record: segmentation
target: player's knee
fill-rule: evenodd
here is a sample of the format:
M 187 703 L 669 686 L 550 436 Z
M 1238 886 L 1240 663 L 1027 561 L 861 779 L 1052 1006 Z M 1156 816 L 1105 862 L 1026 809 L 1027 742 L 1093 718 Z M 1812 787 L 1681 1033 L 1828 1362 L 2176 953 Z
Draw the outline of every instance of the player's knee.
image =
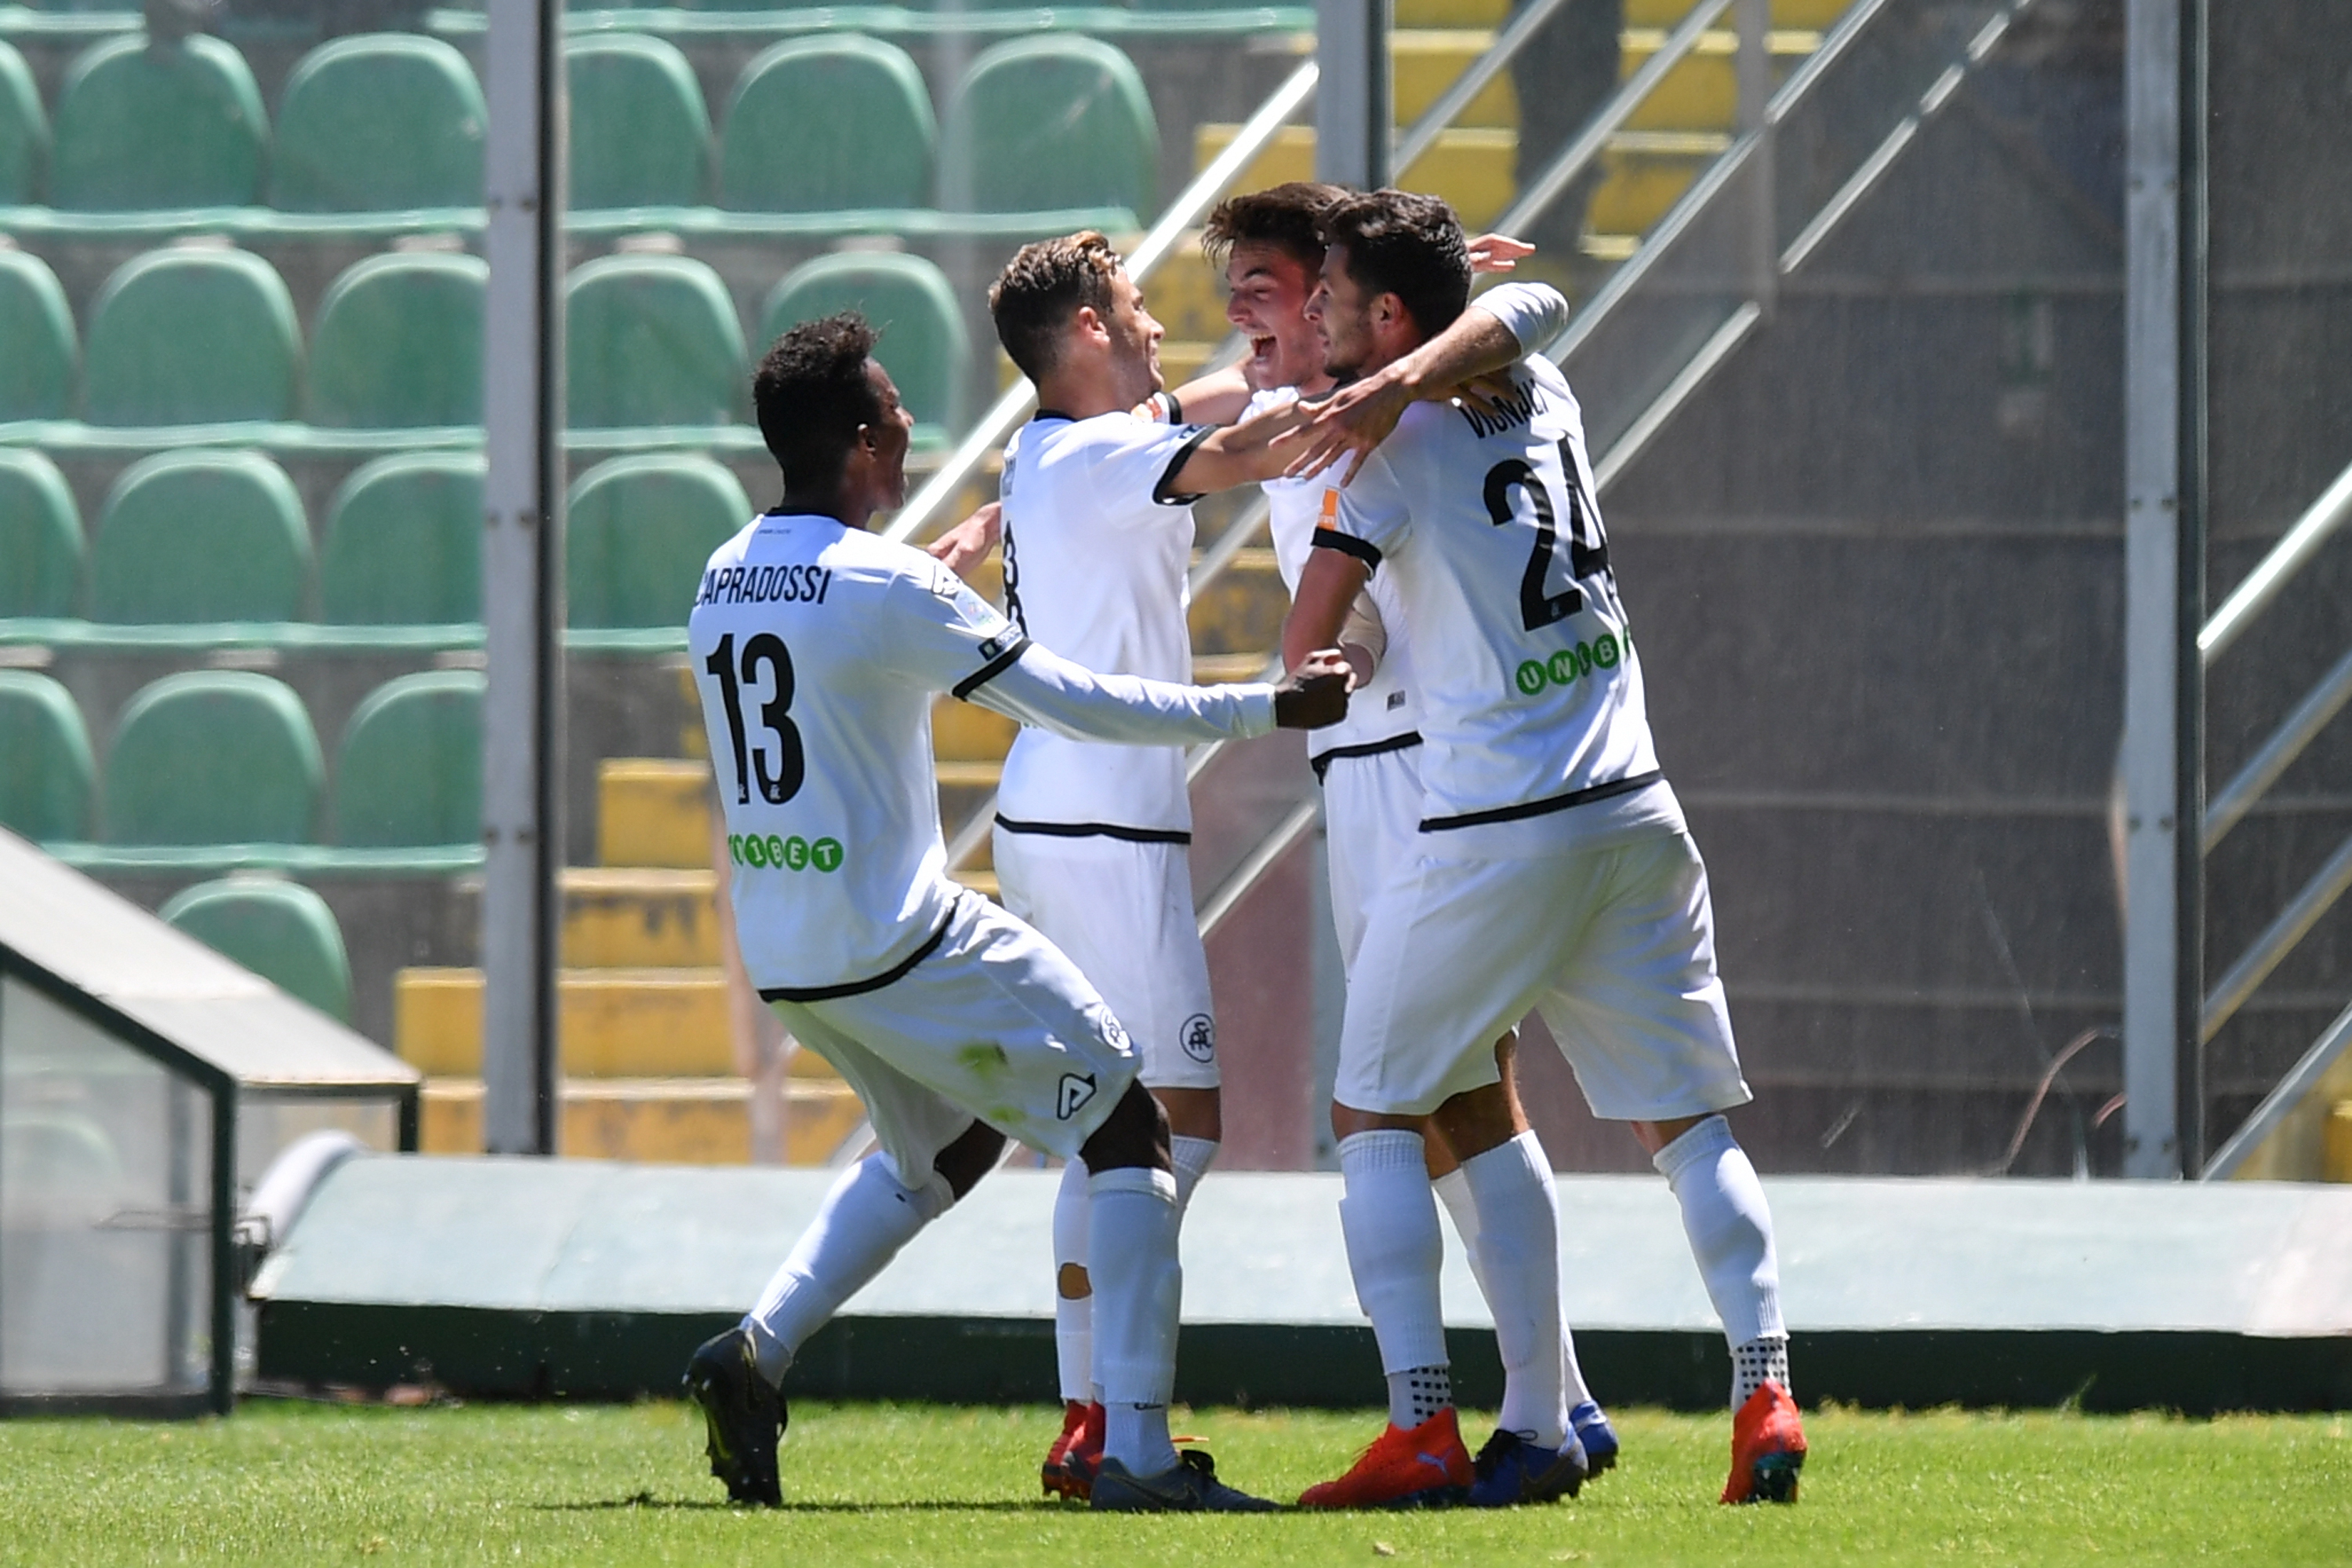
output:
M 1164 1110 L 1139 1082 L 1130 1082 L 1113 1110 L 1079 1151 L 1090 1172 L 1139 1168 L 1172 1171 L 1170 1127 Z
M 959 1202 L 1001 1160 L 1006 1142 L 1004 1134 L 981 1121 L 976 1121 L 935 1157 L 934 1169 L 949 1184 L 955 1199 Z

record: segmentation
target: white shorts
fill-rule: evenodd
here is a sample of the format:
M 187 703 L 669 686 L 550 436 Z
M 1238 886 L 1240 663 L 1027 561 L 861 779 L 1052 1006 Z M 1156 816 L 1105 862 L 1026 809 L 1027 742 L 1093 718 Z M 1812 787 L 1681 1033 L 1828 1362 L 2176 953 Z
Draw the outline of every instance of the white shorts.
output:
M 862 1100 L 880 1147 L 903 1185 L 920 1187 L 940 1152 L 978 1120 L 1024 1144 L 1066 1159 L 1076 1152 L 1124 1094 L 1138 1066 L 1121 1026 L 1076 966 L 1032 929 L 976 893 L 959 898 L 938 947 L 894 981 L 853 994 L 819 1001 L 772 1003 L 790 1032 L 833 1065 Z
M 1363 936 L 1366 912 L 1372 899 L 1423 847 L 1417 829 L 1423 805 L 1419 764 L 1421 750 L 1418 744 L 1389 752 L 1330 758 L 1322 778 L 1331 910 L 1343 965 L 1350 973 Z
M 1149 1088 L 1216 1089 L 1221 1081 L 1207 963 L 1198 930 L 1186 846 L 1170 843 L 1139 843 L 1101 835 L 1076 837 L 1010 832 L 999 826 L 993 837 L 994 864 L 1004 906 L 1041 931 L 1078 966 L 1132 1037 L 1140 1063 L 1140 1081 Z
M 1689 835 L 1672 832 L 1522 859 L 1439 858 L 1426 850 L 1375 899 L 1347 1003 L 1335 1099 L 1357 1110 L 1394 1114 L 1426 1114 L 1454 1094 L 1497 1081 L 1492 1043 L 1533 1008 L 1540 1013 L 1575 1072 L 1594 1116 L 1610 1121 L 1662 1121 L 1725 1110 L 1752 1099 L 1740 1070 L 1715 956 L 1706 870 Z

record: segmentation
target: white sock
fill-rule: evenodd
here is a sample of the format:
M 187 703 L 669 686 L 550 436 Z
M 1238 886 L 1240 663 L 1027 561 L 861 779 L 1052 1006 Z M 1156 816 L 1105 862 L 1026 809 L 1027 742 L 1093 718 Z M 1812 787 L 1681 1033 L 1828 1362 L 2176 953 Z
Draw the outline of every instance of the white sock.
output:
M 1444 1176 L 1433 1179 L 1432 1186 L 1443 1201 L 1463 1242 L 1483 1297 L 1493 1311 L 1493 1294 L 1488 1286 L 1479 1250 L 1480 1227 L 1475 1202 L 1463 1170 L 1458 1166 Z M 1559 1329 L 1562 1394 L 1569 1411 L 1593 1399 L 1581 1373 L 1563 1300 Z M 1556 1187 L 1552 1198 L 1557 1212 Z
M 1351 1272 L 1360 1306 L 1372 1321 L 1384 1373 L 1394 1374 L 1445 1368 L 1450 1363 L 1444 1341 L 1439 1285 L 1443 1242 L 1420 1132 L 1404 1130 L 1374 1130 L 1343 1138 L 1339 1150 L 1344 1184 L 1339 1214 Z
M 1051 1230 L 1055 1281 L 1055 1338 L 1060 1394 L 1065 1401 L 1087 1402 L 1092 1399 L 1092 1289 L 1087 1279 L 1088 1217 L 1087 1192 L 1088 1172 L 1083 1161 L 1074 1156 L 1066 1163 L 1055 1197 Z M 1086 1292 L 1074 1297 L 1068 1292 L 1075 1287 Z
M 1177 1186 L 1177 1199 L 1180 1211 L 1188 1208 L 1191 1198 L 1200 1181 L 1215 1159 L 1220 1148 L 1219 1141 L 1175 1134 L 1171 1140 L 1171 1155 Z
M 1791 1393 L 1789 1370 L 1788 1341 L 1785 1335 L 1771 1335 L 1732 1346 L 1733 1374 L 1731 1402 L 1733 1410 L 1738 1411 L 1764 1382 L 1774 1382 Z
M 1449 1369 L 1443 1365 L 1434 1365 L 1386 1373 L 1389 1394 L 1391 1425 L 1411 1431 L 1453 1405 Z
M 1680 1206 L 1694 1257 L 1730 1345 L 1736 1348 L 1761 1339 L 1787 1336 L 1778 1298 L 1778 1269 L 1769 1210 L 1752 1163 L 1735 1141 L 1724 1118 L 1713 1115 L 1657 1152 L 1653 1163 L 1667 1178 Z
M 1105 1452 L 1137 1475 L 1157 1474 L 1177 1463 L 1166 1426 L 1165 1410 L 1172 1387 L 1182 1279 L 1177 1245 L 1179 1220 L 1173 1173 L 1148 1169 L 1120 1168 L 1091 1174 L 1088 1184 L 1090 1275 L 1095 1288 L 1094 1376 L 1107 1411 Z
M 780 1383 L 802 1344 L 837 1312 L 843 1303 L 880 1272 L 914 1235 L 954 1203 L 954 1195 L 945 1178 L 932 1172 L 924 1186 L 909 1189 L 879 1155 L 858 1161 L 835 1182 L 812 1222 L 741 1324 L 752 1339 L 760 1370 L 772 1383 Z
M 1505 1374 L 1505 1389 L 1497 1426 L 1538 1446 L 1556 1449 L 1564 1444 L 1569 1407 L 1563 1394 L 1558 1213 L 1549 1168 L 1536 1134 L 1531 1131 L 1465 1161 L 1461 1168 L 1475 1201 L 1479 1231 L 1476 1247 Z

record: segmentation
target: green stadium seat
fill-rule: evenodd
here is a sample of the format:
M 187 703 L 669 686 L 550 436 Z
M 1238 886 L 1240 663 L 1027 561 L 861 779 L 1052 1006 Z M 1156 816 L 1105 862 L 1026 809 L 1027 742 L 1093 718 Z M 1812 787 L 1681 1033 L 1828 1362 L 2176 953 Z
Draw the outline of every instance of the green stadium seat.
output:
M 278 273 L 262 258 L 239 250 L 173 247 L 138 256 L 113 273 L 92 307 L 85 347 L 85 409 L 90 423 L 110 426 L 148 426 L 290 419 L 294 413 L 300 341 L 292 300 Z
M 49 186 L 51 205 L 73 211 L 132 211 L 252 205 L 259 198 L 269 131 L 259 91 L 243 57 L 229 44 L 202 34 L 167 44 L 136 32 L 110 38 L 86 50 L 68 71 L 57 103 Z
M 478 257 L 460 254 L 394 253 L 363 258 L 336 279 L 320 304 L 310 342 L 308 408 L 310 423 L 320 426 L 372 428 L 475 426 L 480 424 L 483 386 L 483 329 L 488 264 Z
M 273 159 L 272 205 L 288 212 L 378 212 L 482 205 L 487 110 L 480 87 L 463 55 L 439 38 L 381 33 L 343 38 L 320 46 L 304 58 L 288 79 L 280 109 Z
M 814 212 L 879 208 L 920 208 L 929 205 L 938 128 L 921 73 L 903 49 L 861 35 L 828 35 L 791 39 L 766 50 L 746 67 L 730 102 L 720 149 L 721 205 L 747 212 Z
M 335 809 L 337 842 L 351 847 L 406 847 L 478 844 L 481 836 L 482 710 L 486 677 L 475 670 L 427 671 L 398 678 L 373 691 L 354 713 L 346 729 L 338 758 Z
M 78 509 L 67 482 L 50 459 L 35 450 L 0 447 L 0 618 L 21 616 L 70 616 L 82 570 L 83 542 Z
M 1141 216 L 1155 212 L 1159 134 L 1149 96 L 1132 60 L 1108 43 L 1076 35 L 1045 33 L 1013 39 L 988 48 L 970 66 L 953 97 L 942 137 L 941 205 L 951 211 L 1009 212 L 1089 206 L 1122 206 Z
M 968 330 L 951 284 L 938 267 L 925 258 L 899 253 L 843 253 L 818 258 L 790 273 L 770 294 L 761 316 L 761 342 L 771 342 L 797 323 L 855 309 L 884 333 L 875 353 L 897 384 L 903 402 L 919 423 L 960 429 L 960 409 L 971 360 Z
M 569 625 L 583 628 L 683 626 L 703 569 L 712 551 L 749 523 L 753 510 L 735 476 L 713 460 L 700 457 L 638 456 L 609 459 L 580 478 L 567 501 L 566 574 Z
M 383 458 L 356 471 L 341 486 L 332 502 L 320 557 L 321 619 L 338 625 L 442 625 L 479 621 L 481 613 L 480 563 L 485 462 L 478 454 L 421 453 Z
M 748 377 L 740 326 L 730 297 L 717 273 L 702 261 L 671 256 L 617 255 L 593 260 L 573 272 L 567 288 L 567 402 L 570 425 L 584 428 L 722 425 L 748 419 Z
M 87 838 L 94 771 L 89 742 L 82 717 L 71 695 L 56 679 L 33 671 L 0 668 L 0 826 L 37 843 Z
M 0 205 L 28 205 L 38 199 L 48 158 L 49 136 L 37 84 L 21 53 L 12 45 L 0 40 Z
M 41 258 L 23 250 L 0 249 L 0 342 L 8 351 L 0 356 L 0 421 L 64 417 L 68 412 L 75 362 L 74 322 L 67 299 L 53 271 Z
M 109 749 L 100 795 L 105 841 L 117 845 L 205 846 L 237 844 L 303 844 L 310 841 L 321 790 L 323 765 L 317 738 L 299 696 L 281 681 L 251 671 L 198 670 L 167 676 L 143 688 L 125 705 Z
M 107 500 L 91 549 L 90 618 L 111 624 L 157 625 L 244 621 L 281 622 L 301 619 L 311 563 L 310 542 L 299 497 L 283 469 L 258 453 L 201 450 L 156 454 L 135 464 L 120 478 Z
M 582 37 L 567 42 L 565 54 L 570 107 L 570 201 L 575 210 L 695 205 L 704 201 L 710 132 L 709 115 L 698 79 L 687 58 L 673 44 L 649 37 L 625 34 Z
M 348 1023 L 350 1017 L 352 981 L 348 956 L 338 921 L 326 902 L 311 889 L 275 877 L 245 873 L 193 886 L 173 896 L 157 912 L 160 918 L 324 1014 Z

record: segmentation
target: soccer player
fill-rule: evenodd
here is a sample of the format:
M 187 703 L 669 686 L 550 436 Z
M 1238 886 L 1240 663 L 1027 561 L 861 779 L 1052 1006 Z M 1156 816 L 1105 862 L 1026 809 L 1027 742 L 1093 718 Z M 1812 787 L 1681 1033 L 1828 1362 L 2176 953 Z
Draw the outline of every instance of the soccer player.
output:
M 1626 616 L 1610 566 L 1578 405 L 1554 365 L 1532 355 L 1517 374 L 1517 393 L 1487 411 L 1412 403 L 1426 339 L 1465 309 L 1470 275 L 1461 229 L 1443 202 L 1389 190 L 1348 199 L 1325 214 L 1323 287 L 1314 302 L 1334 374 L 1361 381 L 1335 398 L 1330 418 L 1385 409 L 1394 434 L 1357 463 L 1300 580 L 1284 645 L 1294 658 L 1336 628 L 1373 574 L 1390 577 L 1417 651 L 1424 795 L 1418 855 L 1374 897 L 1347 1002 L 1337 1095 L 1343 1111 L 1344 1224 L 1352 1263 L 1382 1276 L 1368 1300 L 1387 1370 L 1425 1368 L 1444 1384 L 1435 1207 L 1426 1197 L 1418 1117 L 1495 1072 L 1487 1041 L 1533 1006 L 1544 1016 L 1598 1118 L 1628 1121 L 1676 1196 L 1697 1265 L 1733 1352 L 1733 1464 L 1723 1501 L 1793 1500 L 1805 1448 L 1790 1381 L 1770 1215 L 1753 1168 L 1719 1112 L 1748 1100 L 1717 972 L 1706 870 L 1655 757 Z M 1413 1445 L 1393 1424 L 1370 1454 Z
M 855 315 L 797 326 L 772 348 L 754 380 L 757 417 L 782 472 L 783 498 L 711 557 L 689 619 L 689 637 L 728 831 L 738 938 L 750 978 L 798 1038 L 834 1065 L 864 1102 L 881 1148 L 845 1173 L 749 1316 L 695 1352 L 685 1382 L 705 1415 L 711 1468 L 737 1501 L 778 1502 L 776 1444 L 788 1415 L 779 1384 L 805 1339 L 996 1163 L 1007 1137 L 1087 1164 L 1097 1290 L 1094 1373 L 1107 1397 L 1106 1450 L 1091 1492 L 1097 1509 L 1234 1510 L 1265 1506 L 1217 1482 L 1204 1455 L 1176 1456 L 1166 1430 L 1181 1285 L 1166 1118 L 1135 1082 L 1136 1058 L 1119 1022 L 1074 965 L 1032 928 L 946 879 L 929 739 L 929 705 L 941 690 L 1059 732 L 1122 742 L 1170 744 L 1328 722 L 1344 708 L 1345 674 L 1336 654 L 1310 661 L 1304 679 L 1213 690 L 1093 674 L 1044 650 L 934 561 L 864 531 L 874 511 L 902 504 L 911 419 L 871 353 L 875 334 Z

